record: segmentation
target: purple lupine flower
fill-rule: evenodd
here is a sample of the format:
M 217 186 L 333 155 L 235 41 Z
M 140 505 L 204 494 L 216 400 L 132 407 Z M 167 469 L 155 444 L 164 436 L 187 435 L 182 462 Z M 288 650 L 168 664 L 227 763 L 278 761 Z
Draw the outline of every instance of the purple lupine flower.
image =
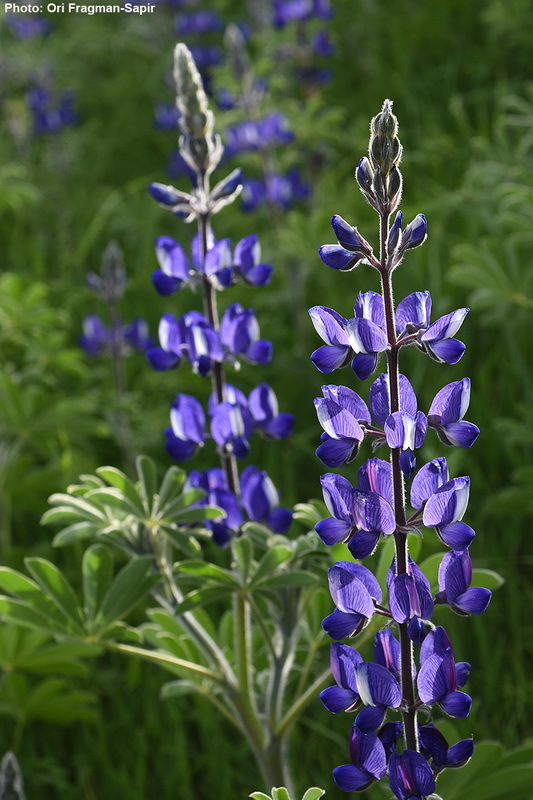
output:
M 386 667 L 378 663 L 363 662 L 355 666 L 355 674 L 358 691 L 362 701 L 366 707 L 358 715 L 355 722 L 360 729 L 368 733 L 377 730 L 381 725 L 389 708 L 398 708 L 402 701 L 402 692 L 396 676 Z
M 389 592 L 389 605 L 392 616 L 396 622 L 405 623 L 416 617 L 423 620 L 429 620 L 432 616 L 434 605 L 429 582 L 416 563 L 409 557 L 406 573 L 396 574 L 396 564 L 395 559 L 387 576 L 387 584 Z
M 403 472 L 407 477 L 411 476 L 416 467 L 416 461 L 414 450 L 420 448 L 424 441 L 427 429 L 427 419 L 423 412 L 418 411 L 413 415 L 405 411 L 397 411 L 387 417 L 384 428 L 387 442 L 390 448 L 400 448 L 400 466 Z
M 193 396 L 178 393 L 173 401 L 170 414 L 171 422 L 171 427 L 165 430 L 166 441 L 165 448 L 172 458 L 178 462 L 186 461 L 195 454 L 205 441 L 205 415 L 201 404 Z
M 212 531 L 213 541 L 220 546 L 226 545 L 236 535 L 244 521 L 243 512 L 236 496 L 228 487 L 226 478 L 221 468 L 216 467 L 203 472 L 192 470 L 189 474 L 184 486 L 184 491 L 196 488 L 206 491 L 206 496 L 199 501 L 197 505 L 213 505 L 222 508 L 226 515 L 218 519 L 212 519 L 204 522 L 207 528 Z
M 381 665 L 387 669 L 398 678 L 400 674 L 400 645 L 391 630 L 386 627 L 377 632 L 374 638 L 373 652 L 374 662 Z
M 39 87 L 32 87 L 27 94 L 27 103 L 33 118 L 33 132 L 37 135 L 55 134 L 66 126 L 78 124 L 78 116 L 74 108 L 75 92 L 68 90 L 61 93 L 55 102 L 47 91 Z
M 326 19 L 331 17 L 333 13 L 331 7 L 330 0 L 275 0 L 274 5 L 274 16 L 273 21 L 275 26 L 282 28 L 291 22 L 296 21 L 305 21 L 313 17 Z
M 330 662 L 331 670 L 337 686 L 325 688 L 320 694 L 319 698 L 327 710 L 335 714 L 343 712 L 356 710 L 362 702 L 358 691 L 355 673 L 355 667 L 364 661 L 357 650 L 349 646 L 336 642 L 330 645 Z
M 222 362 L 224 358 L 224 353 L 220 337 L 218 333 L 204 316 L 198 312 L 192 310 L 181 317 L 179 323 L 182 334 L 182 339 L 187 357 L 194 371 L 203 377 L 211 372 L 213 362 Z
M 419 469 L 412 482 L 410 493 L 410 502 L 412 507 L 420 510 L 432 494 L 449 481 L 449 476 L 447 463 L 445 457 L 438 457 L 429 462 Z
M 136 318 L 130 323 L 123 326 L 123 333 L 125 342 L 138 352 L 145 353 L 155 344 L 154 339 L 150 335 L 147 321 L 141 318 Z
M 469 309 L 461 308 L 438 319 L 433 324 L 429 324 L 432 303 L 430 293 L 426 292 L 416 292 L 403 299 L 398 305 L 396 317 L 396 324 L 398 333 L 413 337 L 412 341 L 422 350 L 435 360 L 442 363 L 454 364 L 458 362 L 464 353 L 465 347 L 464 343 L 454 338 L 455 333 L 459 330 Z
M 310 187 L 302 180 L 298 168 L 292 168 L 285 175 L 281 174 L 271 173 L 263 180 L 248 179 L 243 183 L 242 202 L 242 209 L 247 212 L 253 211 L 264 202 L 287 210 L 291 208 L 295 201 L 305 199 L 310 194 Z
M 218 45 L 212 44 L 198 44 L 194 45 L 191 45 L 189 49 L 199 71 L 203 71 L 208 69 L 213 66 L 217 66 L 223 62 L 223 51 Z
M 322 439 L 322 443 L 315 453 L 325 465 L 331 467 L 338 467 L 353 460 L 365 435 L 364 423 L 372 423 L 367 406 L 357 393 L 344 386 L 327 385 L 322 387 L 323 398 L 315 398 L 314 403 L 319 421 L 325 432 Z
M 389 779 L 391 789 L 398 800 L 426 800 L 427 796 L 432 794 L 435 789 L 435 781 L 431 767 L 423 754 L 407 749 L 399 755 L 392 751 L 390 756 L 388 766 Z
M 439 591 L 435 599 L 437 603 L 446 603 L 459 614 L 466 616 L 470 614 L 478 615 L 484 612 L 491 599 L 491 591 L 485 588 L 470 586 L 472 578 L 472 565 L 468 550 L 460 551 L 452 550 L 444 555 L 438 572 Z
M 211 435 L 216 444 L 227 452 L 231 452 L 238 458 L 243 458 L 247 456 L 250 450 L 249 439 L 253 431 L 253 421 L 248 409 L 239 404 L 225 401 L 215 405 L 211 419 Z
M 454 768 L 463 766 L 469 761 L 473 754 L 474 750 L 474 741 L 470 738 L 464 739 L 450 747 L 441 732 L 432 724 L 419 726 L 419 736 L 422 752 L 426 757 L 432 759 L 432 767 L 434 775 L 446 768 Z
M 360 292 L 357 296 L 354 306 L 354 314 L 356 319 L 359 318 L 371 321 L 376 325 L 384 332 L 385 330 L 385 316 L 382 296 L 374 291 L 369 291 L 364 293 Z M 352 362 L 352 368 L 357 377 L 361 380 L 365 380 L 375 370 L 379 351 L 367 353 L 360 353 L 356 354 Z
M 426 502 L 423 513 L 423 524 L 428 528 L 434 527 L 441 540 L 451 548 L 455 550 L 464 550 L 470 545 L 475 535 L 473 529 L 461 521 L 467 507 L 469 494 L 470 480 L 467 476 L 450 480 L 435 491 Z
M 245 120 L 226 130 L 225 139 L 226 144 L 225 148 L 227 157 L 231 157 L 240 152 L 255 151 L 290 142 L 295 137 L 288 125 L 286 117 L 279 112 L 273 112 L 259 120 Z
M 388 249 L 389 255 L 394 254 L 394 264 L 396 267 L 406 250 L 415 248 L 423 244 L 427 237 L 427 222 L 424 214 L 418 214 L 411 223 L 408 224 L 402 234 L 402 229 L 403 213 L 399 210 L 389 231 L 388 244 Z
M 331 41 L 329 33 L 327 30 L 321 29 L 315 35 L 311 43 L 311 48 L 314 54 L 320 56 L 327 58 L 333 55 L 334 51 L 334 47 Z
M 355 723 L 352 728 L 349 746 L 352 764 L 339 766 L 333 770 L 334 781 L 341 790 L 347 792 L 365 790 L 375 781 L 380 779 L 385 775 L 387 766 L 385 750 L 381 740 L 373 733 L 365 733 Z
M 80 345 L 89 356 L 98 356 L 107 351 L 111 344 L 111 333 L 101 320 L 97 315 L 92 314 L 86 316 L 83 321 L 83 335 L 80 339 Z
M 321 372 L 328 373 L 351 362 L 355 372 L 356 357 L 361 354 L 370 355 L 374 364 L 376 354 L 386 349 L 387 341 L 383 331 L 373 322 L 362 317 L 357 317 L 347 320 L 331 309 L 321 306 L 316 306 L 308 310 L 314 327 L 326 344 L 318 349 L 311 355 L 311 359 L 315 365 Z M 357 376 L 362 380 L 370 374 L 365 364 L 364 377 L 359 365 Z
M 269 362 L 272 357 L 272 346 L 271 342 L 259 339 L 259 327 L 253 309 L 245 309 L 238 303 L 232 303 L 225 311 L 220 322 L 220 339 L 231 355 L 241 356 L 251 363 L 264 364 Z
M 245 283 L 256 286 L 262 286 L 266 285 L 270 282 L 273 270 L 271 265 L 260 263 L 261 253 L 259 239 L 255 233 L 245 237 L 238 242 L 235 247 L 233 259 L 233 266 L 238 275 L 242 278 Z
M 207 10 L 199 10 L 185 14 L 178 14 L 175 25 L 175 31 L 177 35 L 182 37 L 192 35 L 212 33 L 218 33 L 224 30 L 224 21 L 216 11 Z
M 331 597 L 337 607 L 335 611 L 323 620 L 322 624 L 324 629 L 332 639 L 337 640 L 354 636 L 368 624 L 374 612 L 374 602 L 381 603 L 382 593 L 379 584 L 373 574 L 363 566 L 355 563 L 342 561 L 337 563 L 328 570 L 328 580 Z
M 12 14 L 6 14 L 5 18 L 12 32 L 18 39 L 23 40 L 46 35 L 52 31 L 53 27 L 49 20 L 34 14 L 26 14 L 22 15 Z
M 258 522 L 263 522 L 277 533 L 285 533 L 291 524 L 292 518 L 292 512 L 279 506 L 279 495 L 272 481 L 266 472 L 249 465 L 243 472 L 240 478 L 241 492 L 241 500 L 249 519 Z
M 373 418 L 380 425 L 384 425 L 391 412 L 389 378 L 387 374 L 381 374 L 373 383 L 369 390 L 369 403 Z M 399 383 L 400 409 L 412 416 L 416 416 L 417 412 L 417 399 L 411 384 L 405 375 L 399 374 Z
M 294 422 L 294 415 L 286 412 L 279 413 L 277 397 L 271 387 L 267 383 L 262 383 L 251 391 L 248 400 L 248 405 L 255 427 L 261 431 L 267 438 L 282 439 L 290 435 Z
M 176 130 L 181 115 L 175 104 L 158 103 L 154 111 L 154 124 L 157 129 L 162 130 Z
M 420 649 L 420 670 L 418 674 L 417 683 L 420 698 L 422 702 L 431 705 L 437 702 L 447 714 L 456 718 L 464 718 L 469 714 L 471 706 L 471 698 L 466 693 L 458 691 L 458 687 L 462 687 L 469 677 L 470 665 L 465 662 L 455 663 L 452 646 L 446 633 L 442 627 L 438 626 L 427 635 Z
M 335 473 L 328 473 L 320 477 L 324 500 L 328 509 L 333 516 L 322 520 L 317 524 L 315 529 L 321 540 L 329 546 L 346 541 L 357 531 L 351 512 L 351 498 L 353 487 L 347 479 Z
M 108 329 L 97 315 L 92 314 L 86 316 L 83 321 L 83 334 L 80 338 L 80 345 L 89 356 L 96 357 L 109 352 L 115 347 L 123 355 L 128 355 L 133 349 L 143 353 L 150 348 L 153 342 L 149 334 L 148 326 L 145 320 L 139 318 L 126 325 L 118 325 Z
M 319 250 L 319 256 L 325 264 L 336 270 L 349 271 L 361 263 L 370 263 L 373 254 L 371 246 L 359 233 L 356 228 L 350 225 L 339 215 L 334 215 L 330 221 L 338 241 L 338 245 L 322 245 Z
M 468 408 L 470 397 L 470 378 L 463 379 L 449 384 L 439 391 L 433 400 L 428 413 L 428 425 L 436 430 L 441 441 L 445 444 L 468 448 L 473 445 L 479 434 L 479 428 L 473 424 L 463 419 Z
M 153 369 L 160 371 L 165 371 L 177 367 L 180 363 L 183 356 L 184 346 L 181 329 L 178 321 L 172 314 L 168 313 L 162 316 L 159 324 L 158 333 L 160 346 L 148 349 L 146 355 Z
M 181 245 L 171 237 L 167 236 L 157 237 L 156 244 L 156 255 L 160 268 L 152 273 L 152 280 L 157 292 L 162 296 L 169 296 L 178 290 L 184 282 L 189 280 L 191 270 L 189 261 Z

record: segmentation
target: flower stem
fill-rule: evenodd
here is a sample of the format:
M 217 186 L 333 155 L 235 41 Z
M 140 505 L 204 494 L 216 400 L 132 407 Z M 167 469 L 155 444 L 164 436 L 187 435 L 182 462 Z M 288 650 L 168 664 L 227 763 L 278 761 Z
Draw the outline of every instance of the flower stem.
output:
M 203 273 L 203 286 L 204 308 L 205 314 L 212 328 L 218 333 L 220 328 L 219 317 L 216 296 L 216 291 L 208 276 Z M 220 455 L 222 467 L 227 479 L 228 487 L 238 498 L 240 494 L 240 486 L 238 470 L 235 455 L 226 445 L 220 449 Z M 223 363 L 214 361 L 212 371 L 212 388 L 218 404 L 226 401 L 226 383 L 225 372 Z M 199 216 L 198 223 L 202 254 L 203 262 L 208 251 L 209 241 L 211 237 L 211 226 L 209 212 Z
M 395 316 L 392 283 L 392 274 L 388 264 L 387 244 L 389 223 L 389 213 L 382 213 L 380 217 L 380 275 L 385 314 L 386 330 L 389 346 L 387 352 L 387 365 L 390 399 L 390 414 L 400 410 L 399 370 L 399 348 L 395 328 Z M 413 646 L 408 634 L 408 623 L 399 623 L 401 684 L 403 700 L 402 712 L 406 747 L 411 750 L 419 751 L 417 729 L 417 715 L 415 704 L 413 677 Z M 391 457 L 394 509 L 396 524 L 396 532 L 394 533 L 396 570 L 397 575 L 408 573 L 408 547 L 407 534 L 402 530 L 406 524 L 403 474 L 400 465 L 400 448 L 391 448 Z

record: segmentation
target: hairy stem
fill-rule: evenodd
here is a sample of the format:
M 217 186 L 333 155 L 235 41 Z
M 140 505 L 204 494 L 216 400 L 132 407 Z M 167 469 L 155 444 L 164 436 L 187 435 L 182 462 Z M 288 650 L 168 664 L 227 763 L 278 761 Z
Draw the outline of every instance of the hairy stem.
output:
M 204 272 L 203 277 L 203 293 L 205 314 L 212 328 L 218 332 L 220 328 L 215 288 Z M 226 477 L 229 489 L 238 497 L 240 493 L 239 475 L 235 456 L 228 447 L 222 447 L 220 451 L 221 464 Z M 214 362 L 212 370 L 212 388 L 218 404 L 226 401 L 226 377 L 223 363 Z M 209 212 L 199 216 L 198 224 L 202 253 L 202 260 L 204 260 L 208 249 L 208 244 L 211 237 L 211 226 Z M 207 184 L 205 191 L 209 192 Z

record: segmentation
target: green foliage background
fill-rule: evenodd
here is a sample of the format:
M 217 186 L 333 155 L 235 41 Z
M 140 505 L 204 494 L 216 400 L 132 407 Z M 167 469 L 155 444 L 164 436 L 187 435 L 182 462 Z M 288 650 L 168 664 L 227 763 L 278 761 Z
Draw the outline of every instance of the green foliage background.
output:
M 474 563 L 500 571 L 506 582 L 482 619 L 446 618 L 458 657 L 474 665 L 468 689 L 475 699 L 471 717 L 457 725 L 459 735 L 501 740 L 506 748 L 518 746 L 528 734 L 532 709 L 531 554 L 529 539 L 533 508 L 532 353 L 533 84 L 529 35 L 533 14 L 531 0 L 418 3 L 408 0 L 333 0 L 334 79 L 319 92 L 307 96 L 272 57 L 288 32 L 265 31 L 251 43 L 258 74 L 270 78 L 264 112 L 281 108 L 290 121 L 296 140 L 276 153 L 280 166 L 303 165 L 313 186 L 312 201 L 286 214 L 223 212 L 216 220 L 216 236 L 240 237 L 258 231 L 265 260 L 275 265 L 274 283 L 265 290 L 235 290 L 230 298 L 255 307 L 264 337 L 274 340 L 273 365 L 245 370 L 235 379 L 246 392 L 262 379 L 274 386 L 282 409 L 297 413 L 295 435 L 281 444 L 256 443 L 252 459 L 269 471 L 287 506 L 319 496 L 320 464 L 313 455 L 319 433 L 312 404 L 323 380 L 308 360 L 318 341 L 305 309 L 323 303 L 348 316 L 357 291 L 376 287 L 374 276 L 362 269 L 342 276 L 327 269 L 315 255 L 320 244 L 333 240 L 328 218 L 338 212 L 375 242 L 376 221 L 357 190 L 352 171 L 366 149 L 369 121 L 388 96 L 400 121 L 405 218 L 426 213 L 430 237 L 397 271 L 397 296 L 430 288 L 436 316 L 466 304 L 472 308 L 461 333 L 468 351 L 456 367 L 438 366 L 410 350 L 402 362 L 426 410 L 438 387 L 469 374 L 472 379 L 471 418 L 483 431 L 473 450 L 449 453 L 452 474 L 471 474 L 473 486 L 467 520 L 478 532 L 472 551 Z M 150 288 L 154 237 L 168 233 L 188 245 L 192 232 L 150 200 L 145 187 L 152 181 L 166 182 L 165 165 L 177 135 L 153 128 L 155 103 L 171 101 L 172 8 L 161 5 L 149 17 L 54 15 L 51 35 L 18 42 L 2 19 L 0 175 L 0 561 L 18 568 L 26 554 L 58 559 L 75 581 L 80 552 L 52 552 L 50 531 L 38 527 L 49 494 L 105 462 L 127 468 L 128 460 L 113 437 L 114 399 L 108 362 L 87 360 L 76 347 L 84 314 L 103 311 L 85 286 L 85 273 L 98 269 L 105 245 L 114 238 L 123 249 L 130 281 L 123 317 L 145 316 L 154 332 L 162 311 L 184 312 L 198 300 L 181 294 L 162 302 Z M 164 679 L 155 668 L 108 656 L 83 667 L 74 658 L 45 698 L 32 696 L 47 668 L 33 668 L 19 655 L 36 643 L 4 643 L 0 660 L 0 751 L 15 747 L 25 775 L 28 797 L 79 799 L 244 797 L 259 784 L 250 756 L 206 702 L 185 696 L 160 703 L 157 692 Z M 131 452 L 151 454 L 166 469 L 161 433 L 174 392 L 209 393 L 202 380 L 185 372 L 154 374 L 139 355 L 129 359 L 129 394 L 120 403 L 132 431 Z M 302 787 L 321 784 L 335 798 L 329 770 L 347 759 L 347 720 L 330 717 L 317 702 L 300 724 L 291 751 Z M 53 136 L 33 138 L 24 96 L 35 75 L 59 89 L 75 88 L 81 124 Z M 245 2 L 211 2 L 229 22 L 247 17 Z M 420 461 L 441 453 L 432 439 Z M 214 75 L 214 85 L 227 85 L 224 66 Z M 238 116 L 217 116 L 220 130 Z M 193 466 L 208 466 L 213 453 L 206 453 Z M 250 156 L 245 161 L 252 174 L 257 165 Z

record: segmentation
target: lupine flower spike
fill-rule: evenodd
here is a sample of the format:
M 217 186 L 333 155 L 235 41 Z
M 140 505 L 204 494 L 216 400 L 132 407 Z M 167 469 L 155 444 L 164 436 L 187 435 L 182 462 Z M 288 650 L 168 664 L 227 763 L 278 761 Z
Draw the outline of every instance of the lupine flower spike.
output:
M 171 186 L 152 184 L 149 191 L 158 202 L 186 222 L 197 222 L 197 232 L 188 248 L 168 235 L 156 239 L 156 257 L 158 265 L 152 276 L 155 289 L 161 296 L 171 296 L 185 288 L 199 289 L 203 296 L 203 312 L 191 310 L 178 317 L 171 313 L 163 314 L 159 327 L 159 346 L 150 348 L 146 354 L 154 370 L 164 371 L 177 368 L 186 360 L 200 377 L 210 377 L 212 390 L 206 411 L 198 399 L 179 392 L 172 403 L 169 426 L 165 431 L 165 449 L 174 460 L 181 462 L 193 457 L 211 440 L 220 456 L 221 468 L 190 473 L 188 487 L 204 489 L 206 497 L 200 502 L 214 504 L 226 511 L 225 519 L 208 521 L 216 544 L 226 545 L 247 520 L 264 523 L 277 533 L 286 532 L 291 522 L 292 514 L 280 506 L 278 493 L 267 473 L 250 464 L 239 474 L 237 461 L 248 456 L 254 431 L 269 439 L 283 439 L 292 432 L 293 415 L 279 411 L 275 391 L 265 382 L 254 388 L 248 396 L 227 381 L 227 368 L 239 369 L 241 363 L 266 364 L 272 359 L 272 344 L 260 336 L 260 328 L 253 309 L 236 302 L 228 304 L 221 313 L 218 306 L 218 296 L 239 282 L 253 286 L 264 286 L 271 280 L 272 266 L 262 262 L 259 239 L 254 233 L 246 236 L 233 246 L 228 239 L 215 240 L 211 217 L 237 198 L 242 189 L 241 170 L 234 170 L 210 189 L 210 176 L 219 164 L 224 149 L 220 136 L 214 131 L 214 116 L 208 105 L 201 78 L 191 53 L 184 44 L 178 44 L 175 51 L 174 69 L 181 154 L 193 176 L 191 191 L 186 192 Z M 198 25 L 209 18 L 197 16 Z
M 403 184 L 399 166 L 403 150 L 390 100 L 372 120 L 368 157 L 361 158 L 355 173 L 360 190 L 380 218 L 379 257 L 357 228 L 336 214 L 330 220 L 338 243 L 321 246 L 318 254 L 325 264 L 340 274 L 368 265 L 380 274 L 381 290 L 358 293 L 351 318 L 323 305 L 310 308 L 311 320 L 323 343 L 310 357 L 319 371 L 328 374 L 348 366 L 359 381 L 371 377 L 381 359 L 385 369 L 370 385 L 368 401 L 350 386 L 326 384 L 314 404 L 323 433 L 316 454 L 328 468 L 338 468 L 355 460 L 366 437 L 389 448 L 390 459 L 371 457 L 358 468 L 355 482 L 330 471 L 321 478 L 324 499 L 331 515 L 316 525 L 317 534 L 327 546 L 344 542 L 357 562 L 374 552 L 383 538 L 394 537 L 395 554 L 387 576 L 387 597 L 373 574 L 360 563 L 341 560 L 328 570 L 329 589 L 335 608 L 323 621 L 323 628 L 334 641 L 331 647 L 331 668 L 336 685 L 323 690 L 319 698 L 330 713 L 358 712 L 352 726 L 349 747 L 351 762 L 333 769 L 334 781 L 346 792 L 363 790 L 386 776 L 397 800 L 424 800 L 435 795 L 437 776 L 446 768 L 463 766 L 472 755 L 474 746 L 471 738 L 449 745 L 433 720 L 434 706 L 455 718 L 467 717 L 473 701 L 462 689 L 469 676 L 470 664 L 457 662 L 446 629 L 431 622 L 435 604 L 446 604 L 459 615 L 482 614 L 492 597 L 487 588 L 471 587 L 472 567 L 469 550 L 476 533 L 463 519 L 467 512 L 470 481 L 467 476 L 450 478 L 445 457 L 438 457 L 418 468 L 417 453 L 432 428 L 445 446 L 472 447 L 480 431 L 465 419 L 470 397 L 470 380 L 466 377 L 442 387 L 425 410 L 429 398 L 418 398 L 408 378 L 399 371 L 400 352 L 404 346 L 413 345 L 438 363 L 457 364 L 466 346 L 454 337 L 469 310 L 463 307 L 431 322 L 431 298 L 428 291 L 415 291 L 394 305 L 391 278 L 408 251 L 423 244 L 428 230 L 423 213 L 404 226 L 400 203 Z M 423 527 L 434 531 L 446 548 L 438 574 L 438 591 L 433 595 L 430 583 L 408 552 L 408 534 Z M 355 637 L 372 621 L 383 617 L 385 623 L 374 636 L 374 661 L 365 661 L 351 643 L 342 643 Z M 410 513 L 405 505 L 405 482 L 410 481 Z M 417 717 L 421 707 L 425 712 L 422 726 Z M 400 715 L 394 720 L 385 721 L 388 714 Z

